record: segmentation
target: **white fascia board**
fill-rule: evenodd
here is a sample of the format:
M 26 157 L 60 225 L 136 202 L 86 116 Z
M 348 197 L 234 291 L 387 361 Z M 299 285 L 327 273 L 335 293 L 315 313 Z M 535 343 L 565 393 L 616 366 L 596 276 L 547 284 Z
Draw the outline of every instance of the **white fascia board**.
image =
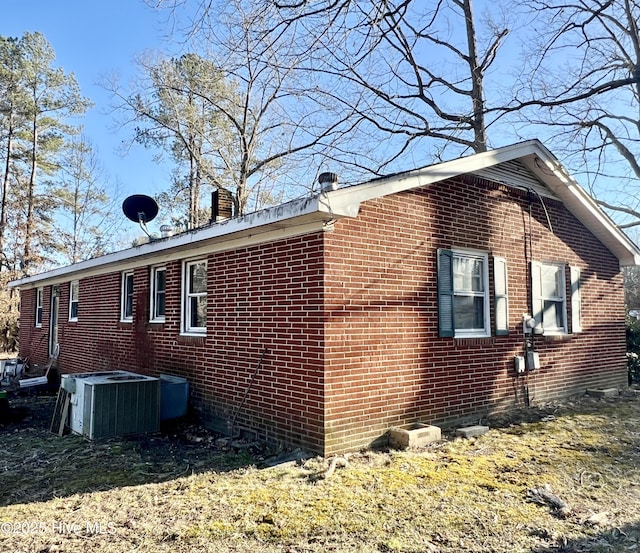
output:
M 549 150 L 541 145 L 535 152 L 525 157 L 521 161 L 526 166 L 559 197 L 568 210 L 594 234 L 618 259 L 621 267 L 640 265 L 640 250 L 598 205 L 595 201 L 575 180 Z
M 518 159 L 535 174 L 594 235 L 617 257 L 621 266 L 631 266 L 640 265 L 640 250 L 618 227 L 597 204 L 571 176 L 557 159 L 539 140 L 535 139 L 494 150 L 477 154 L 404 173 L 378 179 L 359 185 L 336 190 L 327 193 L 326 204 L 337 211 L 347 213 L 353 217 L 357 216 L 357 210 L 362 202 L 373 199 L 436 183 L 447 179 L 474 172 L 506 162 Z
M 542 145 L 534 140 L 404 173 L 378 179 L 354 186 L 321 193 L 315 196 L 294 201 L 167 238 L 157 240 L 128 249 L 24 278 L 9 283 L 9 287 L 33 287 L 51 283 L 62 282 L 78 275 L 87 276 L 130 269 L 143 264 L 157 264 L 180 258 L 194 257 L 210 252 L 236 248 L 309 232 L 336 219 L 344 217 L 357 217 L 362 202 L 434 183 L 519 157 Z
M 353 212 L 362 202 L 413 189 L 426 186 L 451 178 L 476 171 L 528 155 L 540 148 L 544 148 L 538 140 L 531 140 L 510 146 L 457 159 L 422 168 L 377 179 L 350 187 L 341 188 L 337 190 L 326 193 L 327 200 L 326 204 L 353 216 L 357 216 Z
M 8 287 L 17 288 L 29 288 L 66 281 L 75 278 L 81 278 L 130 269 L 143 265 L 160 264 L 177 259 L 184 259 L 201 256 L 210 253 L 240 248 L 322 230 L 330 230 L 332 220 L 351 215 L 352 209 L 348 206 L 347 212 L 339 205 L 328 206 L 326 192 L 316 196 L 290 202 L 237 218 L 231 219 L 171 237 L 156 240 L 127 249 L 10 282 Z

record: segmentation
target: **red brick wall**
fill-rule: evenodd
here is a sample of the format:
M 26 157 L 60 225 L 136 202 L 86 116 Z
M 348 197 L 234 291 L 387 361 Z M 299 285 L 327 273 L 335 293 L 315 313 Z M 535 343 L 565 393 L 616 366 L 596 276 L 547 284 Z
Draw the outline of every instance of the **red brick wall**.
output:
M 536 340 L 543 368 L 527 377 L 514 377 L 513 357 L 523 353 L 522 314 L 527 312 L 527 245 L 530 224 L 528 194 L 475 179 L 461 179 L 364 203 L 358 218 L 337 220 L 334 230 L 208 256 L 208 334 L 204 337 L 180 336 L 182 261 L 167 263 L 166 323 L 149 323 L 149 266 L 134 270 L 134 321 L 120 323 L 120 272 L 80 280 L 79 322 L 68 322 L 69 283 L 60 284 L 60 365 L 63 372 L 126 369 L 154 374 L 167 373 L 186 377 L 190 381 L 193 403 L 204 420 L 225 431 L 235 417 L 235 429 L 256 429 L 261 437 L 303 446 L 328 454 L 361 447 L 378 439 L 390 426 L 405 426 L 415 422 L 444 423 L 500 407 L 538 402 L 598 386 L 622 386 L 626 383 L 623 290 L 617 261 L 588 231 L 557 202 L 544 200 L 553 232 L 538 198 L 532 201 L 531 237 L 534 261 L 562 261 L 582 269 L 583 333 L 560 338 L 543 337 Z M 511 335 L 477 339 L 438 338 L 437 320 L 436 248 L 475 248 L 508 259 Z M 21 352 L 37 362 L 46 361 L 50 287 L 45 287 L 43 329 L 33 328 L 35 290 L 24 290 L 22 297 Z
M 50 304 L 50 287 L 45 287 L 43 297 L 43 322 L 41 328 L 35 328 L 35 321 L 36 289 L 22 290 L 20 297 L 20 326 L 19 330 L 20 354 L 23 357 L 27 357 L 33 363 L 40 363 L 46 361 L 48 354 L 48 347 Z
M 529 223 L 528 194 L 475 179 L 460 179 L 364 203 L 357 219 L 337 221 L 335 232 L 326 235 L 326 429 L 325 452 L 354 449 L 372 442 L 390 427 L 422 423 L 444 423 L 511 405 L 523 405 L 527 394 L 532 404 L 592 387 L 626 385 L 623 289 L 617 260 L 586 229 L 557 202 L 544 200 L 554 233 L 549 232 L 547 218 L 538 199 L 532 201 L 532 245 L 534 261 L 561 261 L 582 268 L 583 333 L 560 338 L 545 337 L 535 340 L 543 367 L 526 378 L 514 376 L 514 356 L 523 354 L 522 314 L 527 313 L 527 264 L 525 244 Z M 438 338 L 436 248 L 476 248 L 507 259 L 510 335 L 478 339 Z
M 136 268 L 134 275 L 134 321 L 129 323 L 120 322 L 120 272 L 80 280 L 78 322 L 68 322 L 68 283 L 62 285 L 60 366 L 63 373 L 112 369 L 125 369 L 156 375 L 163 373 L 186 377 L 190 381 L 192 401 L 204 420 L 223 430 L 229 430 L 227 423 L 235 419 L 235 433 L 248 429 L 257 431 L 260 437 L 317 449 L 322 442 L 323 408 L 322 235 L 316 234 L 208 256 L 208 334 L 201 337 L 180 335 L 182 261 L 167 263 L 166 311 L 164 324 L 149 323 L 149 289 L 150 267 Z M 24 290 L 22 298 L 21 352 L 43 363 L 46 359 L 46 347 L 36 349 L 34 345 L 42 331 L 33 328 L 32 306 L 36 290 Z

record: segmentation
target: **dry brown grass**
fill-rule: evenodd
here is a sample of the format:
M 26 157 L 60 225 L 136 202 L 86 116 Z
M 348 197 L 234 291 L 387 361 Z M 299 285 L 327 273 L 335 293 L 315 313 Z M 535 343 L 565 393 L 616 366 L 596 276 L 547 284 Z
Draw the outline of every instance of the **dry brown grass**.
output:
M 259 457 L 219 450 L 205 433 L 195 441 L 169 435 L 133 440 L 115 440 L 95 445 L 72 435 L 60 439 L 42 428 L 45 418 L 2 430 L 0 469 L 0 551 L 15 552 L 239 552 L 513 552 L 624 552 L 640 550 L 640 467 L 640 398 L 630 393 L 617 400 L 583 400 L 491 420 L 495 428 L 476 440 L 448 440 L 419 451 L 362 452 L 350 456 L 348 464 L 326 479 L 322 478 L 329 461 L 317 458 L 261 470 Z M 563 514 L 549 504 L 535 502 L 530 490 L 543 487 L 569 505 Z

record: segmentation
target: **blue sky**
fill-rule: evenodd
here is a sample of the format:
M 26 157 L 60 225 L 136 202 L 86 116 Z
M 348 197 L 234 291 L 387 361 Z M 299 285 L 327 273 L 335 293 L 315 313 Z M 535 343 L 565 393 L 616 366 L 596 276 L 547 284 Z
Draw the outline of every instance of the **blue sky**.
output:
M 92 143 L 112 184 L 119 183 L 122 197 L 134 193 L 154 194 L 168 185 L 168 171 L 153 161 L 152 152 L 136 145 L 125 158 L 115 151 L 128 136 L 127 130 L 113 132 L 114 116 L 108 113 L 110 95 L 97 84 L 102 74 L 119 73 L 125 83 L 135 74 L 134 57 L 147 49 L 168 49 L 170 42 L 168 36 L 172 26 L 166 14 L 159 14 L 139 0 L 4 0 L 0 20 L 0 35 L 18 37 L 27 32 L 41 31 L 56 53 L 56 66 L 63 68 L 66 73 L 74 73 L 84 96 L 88 96 L 95 105 L 81 122 L 85 128 L 85 133 Z

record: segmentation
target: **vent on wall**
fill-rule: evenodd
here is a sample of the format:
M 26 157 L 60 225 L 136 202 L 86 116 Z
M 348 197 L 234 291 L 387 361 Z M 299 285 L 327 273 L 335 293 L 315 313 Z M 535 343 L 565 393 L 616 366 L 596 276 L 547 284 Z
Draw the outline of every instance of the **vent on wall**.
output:
M 160 383 L 159 379 L 124 371 L 62 375 L 62 387 L 71 393 L 70 410 L 70 426 L 71 430 L 92 440 L 120 436 L 132 435 L 158 431 L 160 423 Z

